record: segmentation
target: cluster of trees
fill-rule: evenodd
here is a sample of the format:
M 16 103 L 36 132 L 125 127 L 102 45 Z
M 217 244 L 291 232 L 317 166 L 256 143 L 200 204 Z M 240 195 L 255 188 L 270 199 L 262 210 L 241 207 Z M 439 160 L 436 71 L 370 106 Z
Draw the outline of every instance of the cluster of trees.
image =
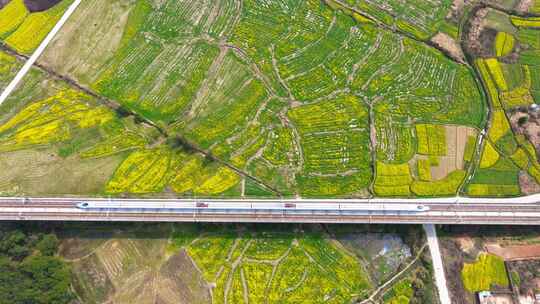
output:
M 38 229 L 30 224 L 22 224 L 0 223 L 0 304 L 22 303 L 27 304 L 59 304 L 68 303 L 73 300 L 73 295 L 70 290 L 71 272 L 68 264 L 56 255 L 59 243 L 55 234 L 43 232 L 48 229 Z

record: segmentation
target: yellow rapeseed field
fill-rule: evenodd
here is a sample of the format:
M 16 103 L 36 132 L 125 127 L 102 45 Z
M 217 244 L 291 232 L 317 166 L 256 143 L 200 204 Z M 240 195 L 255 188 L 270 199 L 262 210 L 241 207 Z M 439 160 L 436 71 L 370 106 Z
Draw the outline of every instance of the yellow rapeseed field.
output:
M 480 168 L 488 168 L 494 165 L 498 160 L 500 156 L 493 146 L 489 141 L 486 141 L 485 144 L 480 163 Z
M 156 159 L 157 154 L 155 150 L 140 150 L 132 153 L 125 159 L 117 169 L 106 187 L 106 192 L 113 193 L 120 193 L 129 191 L 131 185 L 145 174 L 149 170 Z
M 64 90 L 48 98 L 31 103 L 4 124 L 0 126 L 0 132 L 3 136 L 0 140 L 0 144 L 4 147 L 11 145 L 10 150 L 14 150 L 26 148 L 32 145 L 39 145 L 64 141 L 70 139 L 71 128 L 89 128 L 102 125 L 114 119 L 114 114 L 109 110 L 103 107 L 97 107 L 90 105 L 88 96 L 73 90 Z
M 508 33 L 504 32 L 498 32 L 496 36 L 495 43 L 495 47 L 496 55 L 499 57 L 505 56 L 509 54 L 513 49 L 515 40 L 514 36 Z
M 511 21 L 515 26 L 520 27 L 540 27 L 540 17 L 531 17 L 525 18 L 523 17 L 511 16 Z
M 491 125 L 488 134 L 489 138 L 494 142 L 495 142 L 505 135 L 510 129 L 510 125 L 505 114 L 503 110 L 495 110 L 493 113 Z
M 4 38 L 12 32 L 24 21 L 26 17 L 29 13 L 24 4 L 24 0 L 11 0 L 5 7 L 0 10 L 0 38 Z
M 23 21 L 5 40 L 6 44 L 7 44 L 16 50 L 22 53 L 29 54 L 36 48 L 55 25 L 71 1 L 67 0 L 64 0 L 50 9 L 45 11 L 32 13 L 26 16 Z
M 494 255 L 482 253 L 478 257 L 476 263 L 465 263 L 462 270 L 461 274 L 464 286 L 469 292 L 474 292 L 486 290 L 490 290 L 493 285 L 497 285 L 503 287 L 507 287 L 509 283 L 504 263 L 502 259 Z
M 215 174 L 202 183 L 202 184 L 194 189 L 195 193 L 204 194 L 208 195 L 221 193 L 231 188 L 236 185 L 240 181 L 240 177 L 237 173 L 230 169 L 226 167 L 220 167 Z
M 490 74 L 495 83 L 499 89 L 499 90 L 503 91 L 507 91 L 508 87 L 506 82 L 502 68 L 497 58 L 489 58 L 485 60 L 485 62 L 488 68 Z
M 183 163 L 176 175 L 170 183 L 171 187 L 175 192 L 179 193 L 183 193 L 191 190 L 196 186 L 196 181 L 194 178 L 202 168 L 202 160 L 200 157 L 194 156 Z

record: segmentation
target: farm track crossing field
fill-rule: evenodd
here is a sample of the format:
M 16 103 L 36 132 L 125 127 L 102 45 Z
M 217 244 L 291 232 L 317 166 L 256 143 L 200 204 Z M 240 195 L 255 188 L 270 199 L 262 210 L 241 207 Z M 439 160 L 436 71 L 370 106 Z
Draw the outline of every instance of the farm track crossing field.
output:
M 238 234 L 232 231 L 228 232 L 209 233 L 197 239 L 187 247 L 187 251 L 201 270 L 205 279 L 216 284 L 213 294 L 213 303 L 243 303 L 246 296 L 250 301 L 295 302 L 307 297 L 314 303 L 340 303 L 347 302 L 354 298 L 364 298 L 371 287 L 358 259 L 333 242 L 326 239 L 319 232 L 299 237 L 292 232 L 261 232 Z
M 0 121 L 7 126 L 0 139 L 3 151 L 56 148 L 63 157 L 77 157 L 86 161 L 115 157 L 123 159 L 100 191 L 108 195 L 251 196 L 356 197 L 379 196 L 451 196 L 462 190 L 471 195 L 490 195 L 486 189 L 501 186 L 512 195 L 521 193 L 516 178 L 521 170 L 540 178 L 540 167 L 514 137 L 505 111 L 534 102 L 539 74 L 533 67 L 536 49 L 534 28 L 521 23 L 516 30 L 498 31 L 490 48 L 493 56 L 476 60 L 474 66 L 457 62 L 428 43 L 429 38 L 441 31 L 454 40 L 459 33 L 455 19 L 449 18 L 451 1 L 324 1 L 208 0 L 202 1 L 88 0 L 81 5 L 39 60 L 46 70 L 68 77 L 72 83 L 87 89 L 97 96 L 89 110 L 105 120 L 97 123 L 83 115 L 39 126 L 39 136 L 12 127 L 10 121 L 25 113 L 24 109 L 58 94 L 33 84 L 33 97 L 8 103 L 9 113 Z M 0 12 L 15 16 L 0 27 L 0 38 L 17 52 L 26 53 L 33 48 L 15 43 L 20 28 L 35 14 L 53 16 L 71 2 L 65 0 L 45 11 L 32 13 L 17 0 L 12 0 Z M 512 175 L 500 184 L 483 181 L 471 166 Z M 16 70 L 21 63 L 7 55 L 0 57 L 0 68 L 8 74 Z M 486 126 L 486 106 L 491 108 L 487 140 L 478 146 L 480 131 Z M 521 51 L 518 68 L 506 59 L 517 51 Z M 104 101 L 121 106 L 116 110 L 98 104 Z M 488 89 L 489 105 L 481 92 L 481 83 Z M 473 69 L 477 69 L 483 79 L 477 80 Z M 531 46 L 523 49 L 525 39 Z

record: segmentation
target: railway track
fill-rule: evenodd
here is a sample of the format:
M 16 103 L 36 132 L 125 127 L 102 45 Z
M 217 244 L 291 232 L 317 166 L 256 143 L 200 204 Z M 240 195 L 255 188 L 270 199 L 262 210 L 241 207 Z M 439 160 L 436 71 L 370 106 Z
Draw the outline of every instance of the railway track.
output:
M 451 200 L 430 202 L 423 200 L 422 204 L 429 207 L 428 211 L 419 212 L 401 211 L 386 211 L 382 210 L 372 211 L 344 210 L 271 210 L 253 209 L 243 210 L 225 209 L 221 210 L 189 209 L 182 210 L 160 209 L 131 209 L 127 210 L 106 208 L 102 208 L 98 210 L 86 210 L 78 208 L 77 204 L 86 200 L 95 200 L 103 202 L 139 202 L 230 202 L 232 200 L 148 200 L 73 198 L 0 198 L 0 220 L 47 221 L 121 221 L 162 222 L 244 222 L 267 223 L 382 223 L 417 224 L 429 223 L 434 224 L 482 224 L 505 225 L 540 225 L 540 203 L 532 201 L 521 203 L 497 201 L 481 203 L 455 203 Z M 286 200 L 291 202 L 317 204 L 327 204 L 333 201 L 325 200 Z M 250 202 L 254 205 L 258 202 L 283 202 L 278 200 L 233 200 L 232 202 Z M 356 200 L 335 200 L 336 203 L 352 203 Z M 395 201 L 389 200 L 386 204 L 403 204 L 402 200 Z M 365 204 L 367 200 L 357 200 Z M 414 203 L 420 203 L 417 199 Z
M 232 213 L 227 215 L 205 214 L 149 213 L 145 214 L 116 212 L 107 214 L 99 213 L 88 213 L 84 212 L 78 213 L 62 214 L 54 212 L 36 212 L 32 213 L 10 212 L 2 212 L 0 215 L 0 220 L 29 220 L 52 221 L 120 221 L 133 222 L 137 221 L 144 222 L 230 222 L 271 223 L 369 223 L 374 224 L 378 223 L 413 224 L 421 224 L 425 223 L 440 224 L 483 224 L 506 225 L 540 225 L 540 219 L 537 217 L 515 217 L 511 216 L 501 217 L 494 216 L 490 217 L 442 217 L 420 216 L 375 216 L 371 215 L 353 216 L 341 216 L 317 215 L 311 216 L 301 215 L 251 214 L 236 214 Z

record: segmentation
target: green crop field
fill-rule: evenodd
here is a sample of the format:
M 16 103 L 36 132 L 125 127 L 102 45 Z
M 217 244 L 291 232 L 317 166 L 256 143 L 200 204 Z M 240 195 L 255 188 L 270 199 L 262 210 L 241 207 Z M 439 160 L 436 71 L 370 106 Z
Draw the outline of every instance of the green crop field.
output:
M 359 1 L 361 0 L 345 0 L 347 4 L 363 12 L 367 15 L 389 26 L 394 25 L 399 29 L 420 39 L 426 39 L 432 36 L 437 30 L 450 33 L 457 31 L 456 25 L 449 24 L 445 19 L 452 2 L 447 0 L 424 1 L 410 0 L 403 1 L 391 0 Z
M 9 87 L 7 99 L 0 101 L 0 197 L 72 197 L 211 200 L 241 200 L 254 203 L 261 199 L 310 201 L 400 199 L 511 198 L 540 192 L 540 19 L 540 1 L 373 0 L 83 0 L 44 49 L 38 47 L 75 0 L 0 0 L 0 94 Z M 70 302 L 93 303 L 412 303 L 437 303 L 428 246 L 418 228 L 347 225 L 299 225 L 130 224 L 128 228 L 112 223 L 94 231 L 75 230 L 88 239 L 82 240 L 63 229 L 69 223 L 29 225 L 34 229 L 57 230 L 62 242 L 57 255 L 71 266 Z M 442 238 L 442 254 L 448 256 L 463 284 L 448 284 L 455 301 L 466 302 L 454 289 L 460 287 L 467 298 L 477 291 L 510 289 L 504 262 L 496 256 L 478 252 L 478 243 L 463 236 L 456 245 Z M 11 242 L 0 251 L 17 252 L 22 241 L 41 243 L 29 236 L 6 237 L 0 224 L 0 242 Z M 29 259 L 40 259 L 46 248 L 25 252 Z M 26 263 L 15 259 L 4 263 L 5 269 Z M 466 254 L 453 256 L 457 244 Z
M 469 264 L 466 263 L 463 268 L 461 274 L 465 288 L 471 292 L 489 290 L 494 285 L 505 287 L 509 284 L 507 275 L 503 260 L 496 256 L 484 253 L 479 256 L 476 262 Z
M 462 62 L 450 54 L 452 44 L 462 32 L 467 11 L 460 15 L 450 1 L 280 1 L 248 0 L 241 3 L 224 0 L 186 1 L 120 1 L 89 0 L 82 3 L 38 60 L 39 66 L 32 69 L 4 105 L 0 120 L 0 154 L 9 159 L 23 153 L 55 151 L 60 159 L 88 164 L 114 159 L 89 194 L 106 195 L 257 197 L 293 197 L 450 196 L 459 193 L 480 196 L 521 194 L 518 176 L 523 171 L 540 180 L 540 165 L 524 141 L 516 140 L 509 112 L 531 104 L 540 93 L 540 74 L 534 66 L 540 42 L 533 19 L 515 18 L 503 13 L 489 13 L 486 20 L 496 31 L 487 45 L 486 56 L 469 55 L 470 62 Z M 42 12 L 30 12 L 22 0 L 12 0 L 0 9 L 1 20 L 0 35 L 6 51 L 0 51 L 0 87 L 7 85 L 32 50 L 72 1 L 65 0 Z M 508 177 L 485 182 L 481 170 L 501 172 Z M 48 112 L 50 103 L 61 103 L 66 100 L 54 120 Z M 428 41 L 439 32 L 447 33 L 448 44 Z M 39 119 L 49 123 L 22 127 L 18 121 Z M 14 179 L 5 186 L 12 193 L 27 191 L 13 187 Z M 88 108 L 71 116 L 72 104 Z M 485 128 L 488 140 L 479 142 L 478 134 Z M 493 168 L 502 160 L 515 166 Z M 31 114 L 39 104 L 45 104 L 43 111 Z M 41 21 L 39 31 L 31 28 Z M 35 39 L 25 39 L 32 32 Z

